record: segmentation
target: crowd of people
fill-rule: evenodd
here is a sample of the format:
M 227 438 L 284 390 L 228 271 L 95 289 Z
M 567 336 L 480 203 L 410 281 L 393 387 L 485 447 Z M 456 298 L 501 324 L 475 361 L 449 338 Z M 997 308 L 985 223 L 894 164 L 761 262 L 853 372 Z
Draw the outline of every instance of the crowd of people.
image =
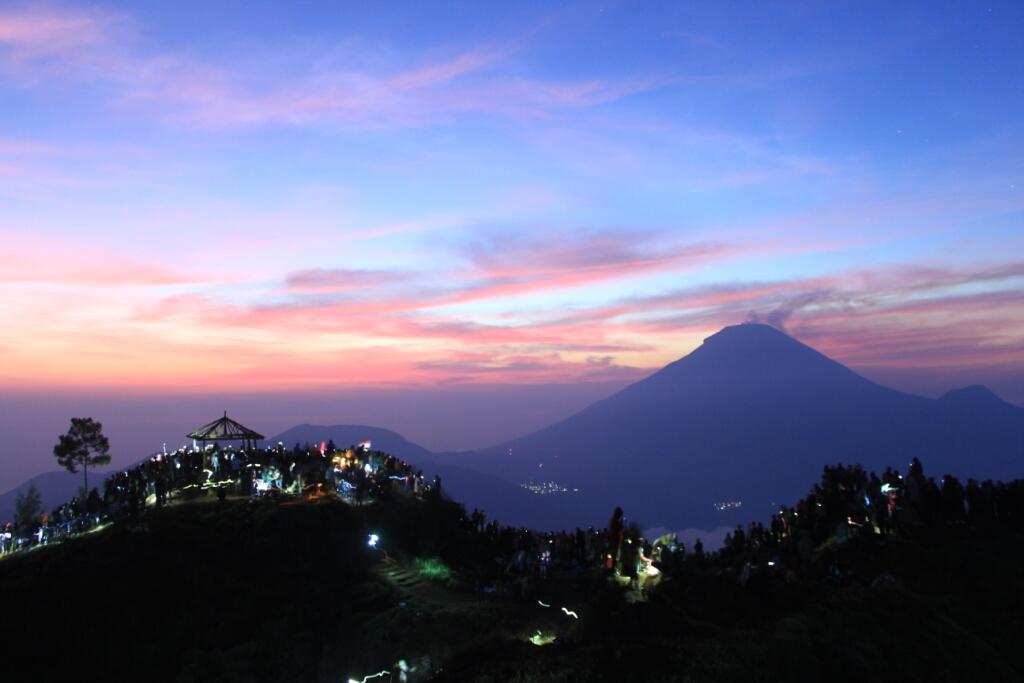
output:
M 794 506 L 781 508 L 765 525 L 756 521 L 728 533 L 722 549 L 707 556 L 699 539 L 689 553 L 673 534 L 649 542 L 635 524 L 629 524 L 621 507 L 614 510 L 606 528 L 542 533 L 527 529 L 501 526 L 478 509 L 466 516 L 467 527 L 477 538 L 476 580 L 479 591 L 531 597 L 546 579 L 590 575 L 598 568 L 640 592 L 688 566 L 703 566 L 712 557 L 718 567 L 735 572 L 741 583 L 769 572 L 804 578 L 811 575 L 818 549 L 829 542 L 841 544 L 856 538 L 880 539 L 938 525 L 967 525 L 980 528 L 1024 524 L 1024 482 L 967 481 L 966 486 L 948 474 L 938 481 L 925 475 L 921 462 L 915 458 L 904 475 L 889 467 L 880 476 L 857 466 L 825 466 L 820 483 Z M 421 470 L 366 443 L 343 449 L 330 442 L 317 445 L 244 449 L 211 447 L 160 453 L 127 470 L 117 472 L 82 500 L 75 498 L 41 517 L 33 528 L 16 529 L 9 523 L 0 534 L 0 554 L 48 544 L 121 518 L 137 518 L 149 507 L 160 507 L 191 491 L 212 490 L 219 497 L 337 496 L 355 505 L 399 495 L 419 497 L 442 495 L 440 478 L 427 482 Z
M 92 530 L 116 519 L 140 517 L 147 508 L 167 505 L 172 499 L 197 491 L 211 491 L 223 499 L 230 495 L 259 497 L 336 495 L 356 505 L 397 494 L 419 496 L 440 495 L 440 477 L 427 482 L 422 471 L 391 455 L 371 448 L 370 442 L 344 449 L 338 449 L 332 441 L 288 449 L 282 444 L 266 449 L 211 446 L 158 453 L 133 467 L 114 473 L 103 482 L 102 489 L 92 488 L 84 498 L 76 497 L 41 515 L 31 524 L 7 523 L 0 532 L 0 555 L 60 541 L 75 534 Z
M 752 521 L 745 530 L 741 525 L 727 535 L 719 559 L 732 566 L 741 568 L 741 576 L 769 569 L 805 577 L 811 573 L 817 550 L 830 541 L 839 546 L 855 539 L 882 540 L 893 534 L 912 534 L 920 530 L 939 528 L 948 525 L 966 525 L 976 529 L 1024 526 L 1024 481 L 1002 482 L 968 480 L 966 487 L 954 476 L 946 474 L 939 480 L 926 476 L 921 461 L 914 457 L 904 475 L 889 467 L 879 476 L 874 472 L 868 473 L 860 466 L 825 466 L 820 481 L 807 496 L 792 507 L 784 507 L 765 524 Z M 840 566 L 826 568 L 832 578 L 843 582 L 851 577 Z
M 575 529 L 571 531 L 541 532 L 521 527 L 502 526 L 492 520 L 489 524 L 483 511 L 474 509 L 468 518 L 470 527 L 478 537 L 480 553 L 476 566 L 478 589 L 483 592 L 495 591 L 503 594 L 527 598 L 539 597 L 539 587 L 548 579 L 571 579 L 588 576 L 598 569 L 641 592 L 656 583 L 661 573 L 657 566 L 670 563 L 670 554 L 681 552 L 682 546 L 671 536 L 649 541 L 644 538 L 638 526 L 628 522 L 621 508 L 616 508 L 606 528 Z

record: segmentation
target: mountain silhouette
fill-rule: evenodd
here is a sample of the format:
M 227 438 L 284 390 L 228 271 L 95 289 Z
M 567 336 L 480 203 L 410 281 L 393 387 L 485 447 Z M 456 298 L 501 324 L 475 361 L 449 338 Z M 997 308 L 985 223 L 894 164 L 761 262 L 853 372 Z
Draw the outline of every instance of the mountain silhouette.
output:
M 952 390 L 941 397 L 940 401 L 949 406 L 949 410 L 971 413 L 976 416 L 980 416 L 988 414 L 997 416 L 1010 414 L 1019 409 L 1001 399 L 987 387 L 979 385 L 974 385 Z
M 716 527 L 742 520 L 766 519 L 780 501 L 793 500 L 802 492 L 803 483 L 818 476 L 825 464 L 856 462 L 880 471 L 889 464 L 902 470 L 915 455 L 924 462 L 927 475 L 1009 479 L 1024 475 L 1024 409 L 1007 404 L 983 387 L 968 387 L 934 400 L 883 388 L 768 324 L 744 324 L 724 328 L 687 356 L 569 418 L 534 433 L 484 451 L 480 457 L 462 457 L 458 462 L 515 482 L 540 479 L 581 490 L 579 495 L 563 495 L 552 526 L 602 524 L 615 505 L 622 505 L 632 519 L 647 527 Z

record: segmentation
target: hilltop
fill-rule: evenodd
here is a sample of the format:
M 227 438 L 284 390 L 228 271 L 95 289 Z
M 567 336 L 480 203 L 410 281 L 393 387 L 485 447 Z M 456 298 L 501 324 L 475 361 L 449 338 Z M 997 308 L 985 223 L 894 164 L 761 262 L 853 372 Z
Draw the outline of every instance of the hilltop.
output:
M 600 526 L 607 518 L 611 499 L 624 506 L 633 520 L 648 528 L 711 530 L 771 514 L 780 501 L 796 498 L 827 463 L 855 461 L 876 472 L 890 464 L 905 465 L 912 456 L 925 457 L 938 474 L 951 473 L 963 479 L 1009 479 L 1024 476 L 1024 409 L 1005 402 L 988 389 L 977 385 L 951 391 L 937 400 L 915 396 L 880 386 L 772 326 L 747 324 L 723 328 L 686 356 L 571 417 L 529 435 L 475 453 L 434 453 L 390 430 L 365 425 L 299 425 L 269 439 L 287 446 L 332 440 L 339 444 L 367 440 L 424 470 L 428 477 L 440 475 L 450 490 L 469 507 L 485 508 L 504 523 L 543 528 Z M 40 480 L 46 501 L 65 498 L 76 484 L 68 475 L 50 474 Z M 26 484 L 0 497 L 0 513 L 13 510 L 14 497 Z M 526 485 L 550 495 L 531 494 Z
M 963 494 L 947 482 L 925 504 L 901 497 L 901 509 L 918 509 L 885 535 L 865 524 L 877 516 L 847 484 L 864 476 L 861 469 L 834 468 L 787 517 L 790 531 L 752 524 L 743 536 L 738 530 L 720 554 L 663 552 L 661 580 L 639 591 L 590 561 L 601 556 L 605 536 L 541 535 L 496 526 L 447 499 L 385 495 L 368 504 L 351 505 L 336 498 L 227 498 L 193 493 L 137 518 L 122 518 L 106 528 L 0 560 L 0 600 L 14 618 L 3 620 L 0 639 L 35 680 L 61 680 L 94 671 L 114 680 L 189 681 L 359 681 L 369 674 L 396 681 L 403 664 L 409 681 L 603 681 L 607 680 L 838 681 L 1019 680 L 1024 673 L 1016 653 L 1023 632 L 1023 482 L 967 494 L 972 507 L 951 508 L 946 501 Z M 516 568 L 518 548 L 529 549 L 525 574 Z M 543 569 L 543 552 L 552 548 L 551 568 Z M 813 541 L 805 557 L 804 534 Z

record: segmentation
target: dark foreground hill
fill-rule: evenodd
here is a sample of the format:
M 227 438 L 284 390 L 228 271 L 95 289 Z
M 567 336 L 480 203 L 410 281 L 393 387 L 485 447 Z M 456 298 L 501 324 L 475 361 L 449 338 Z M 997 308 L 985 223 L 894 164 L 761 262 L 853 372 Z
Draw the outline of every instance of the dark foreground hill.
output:
M 442 654 L 450 650 L 430 629 L 433 618 L 444 623 L 443 637 L 463 640 L 486 624 L 500 622 L 482 609 L 476 622 L 468 611 L 456 622 L 447 615 L 403 609 L 401 592 L 376 570 L 385 552 L 368 547 L 368 533 L 377 533 L 390 558 L 460 563 L 471 546 L 460 526 L 462 509 L 448 502 L 403 502 L 355 508 L 336 501 L 276 503 L 235 500 L 220 503 L 207 499 L 152 511 L 139 523 L 122 522 L 71 541 L 0 560 L 0 597 L 9 616 L 0 621 L 0 642 L 28 680 L 269 681 L 336 681 L 398 658 L 406 636 L 415 637 L 417 650 Z M 403 625 L 408 618 L 427 627 L 417 634 Z
M 878 471 L 890 464 L 903 467 L 915 456 L 925 459 L 936 475 L 951 473 L 963 479 L 1011 479 L 1024 475 L 1024 409 L 1003 402 L 982 386 L 953 391 L 936 401 L 879 386 L 769 325 L 745 324 L 726 328 L 706 339 L 698 349 L 645 379 L 563 421 L 480 454 L 459 456 L 456 462 L 514 482 L 549 480 L 578 493 L 562 495 L 550 523 L 556 526 L 603 524 L 609 515 L 609 500 L 623 506 L 631 517 L 646 527 L 710 528 L 771 514 L 781 501 L 794 499 L 827 463 L 856 462 Z M 517 522 L 517 510 L 493 509 L 500 518 Z
M 501 596 L 482 589 L 477 578 L 489 550 L 455 502 L 399 498 L 356 508 L 332 499 L 285 502 L 201 499 L 148 513 L 140 522 L 125 521 L 65 543 L 0 560 L 0 639 L 14 680 L 301 681 L 396 680 L 403 661 L 413 681 L 857 681 L 1017 681 L 1024 677 L 1018 646 L 1024 636 L 1024 541 L 1017 526 L 939 524 L 885 539 L 869 536 L 865 542 L 827 539 L 797 576 L 780 573 L 745 582 L 735 569 L 743 556 L 690 558 L 642 600 L 598 569 L 536 578 Z M 379 535 L 378 550 L 366 543 L 370 533 Z M 829 567 L 844 566 L 841 579 Z

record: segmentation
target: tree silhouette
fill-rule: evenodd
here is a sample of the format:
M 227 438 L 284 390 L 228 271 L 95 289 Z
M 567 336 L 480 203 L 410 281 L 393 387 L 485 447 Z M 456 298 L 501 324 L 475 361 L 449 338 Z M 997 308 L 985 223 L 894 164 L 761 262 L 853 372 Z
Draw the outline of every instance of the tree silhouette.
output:
M 27 489 L 17 494 L 15 508 L 15 517 L 14 524 L 19 533 L 24 534 L 30 533 L 38 523 L 39 518 L 42 511 L 42 501 L 40 492 L 33 481 Z
M 72 473 L 77 473 L 79 465 L 84 469 L 85 496 L 89 493 L 88 480 L 88 466 L 104 465 L 110 462 L 109 441 L 102 433 L 102 424 L 89 417 L 84 418 L 71 418 L 71 425 L 66 435 L 59 436 L 59 441 L 53 451 L 60 465 Z

